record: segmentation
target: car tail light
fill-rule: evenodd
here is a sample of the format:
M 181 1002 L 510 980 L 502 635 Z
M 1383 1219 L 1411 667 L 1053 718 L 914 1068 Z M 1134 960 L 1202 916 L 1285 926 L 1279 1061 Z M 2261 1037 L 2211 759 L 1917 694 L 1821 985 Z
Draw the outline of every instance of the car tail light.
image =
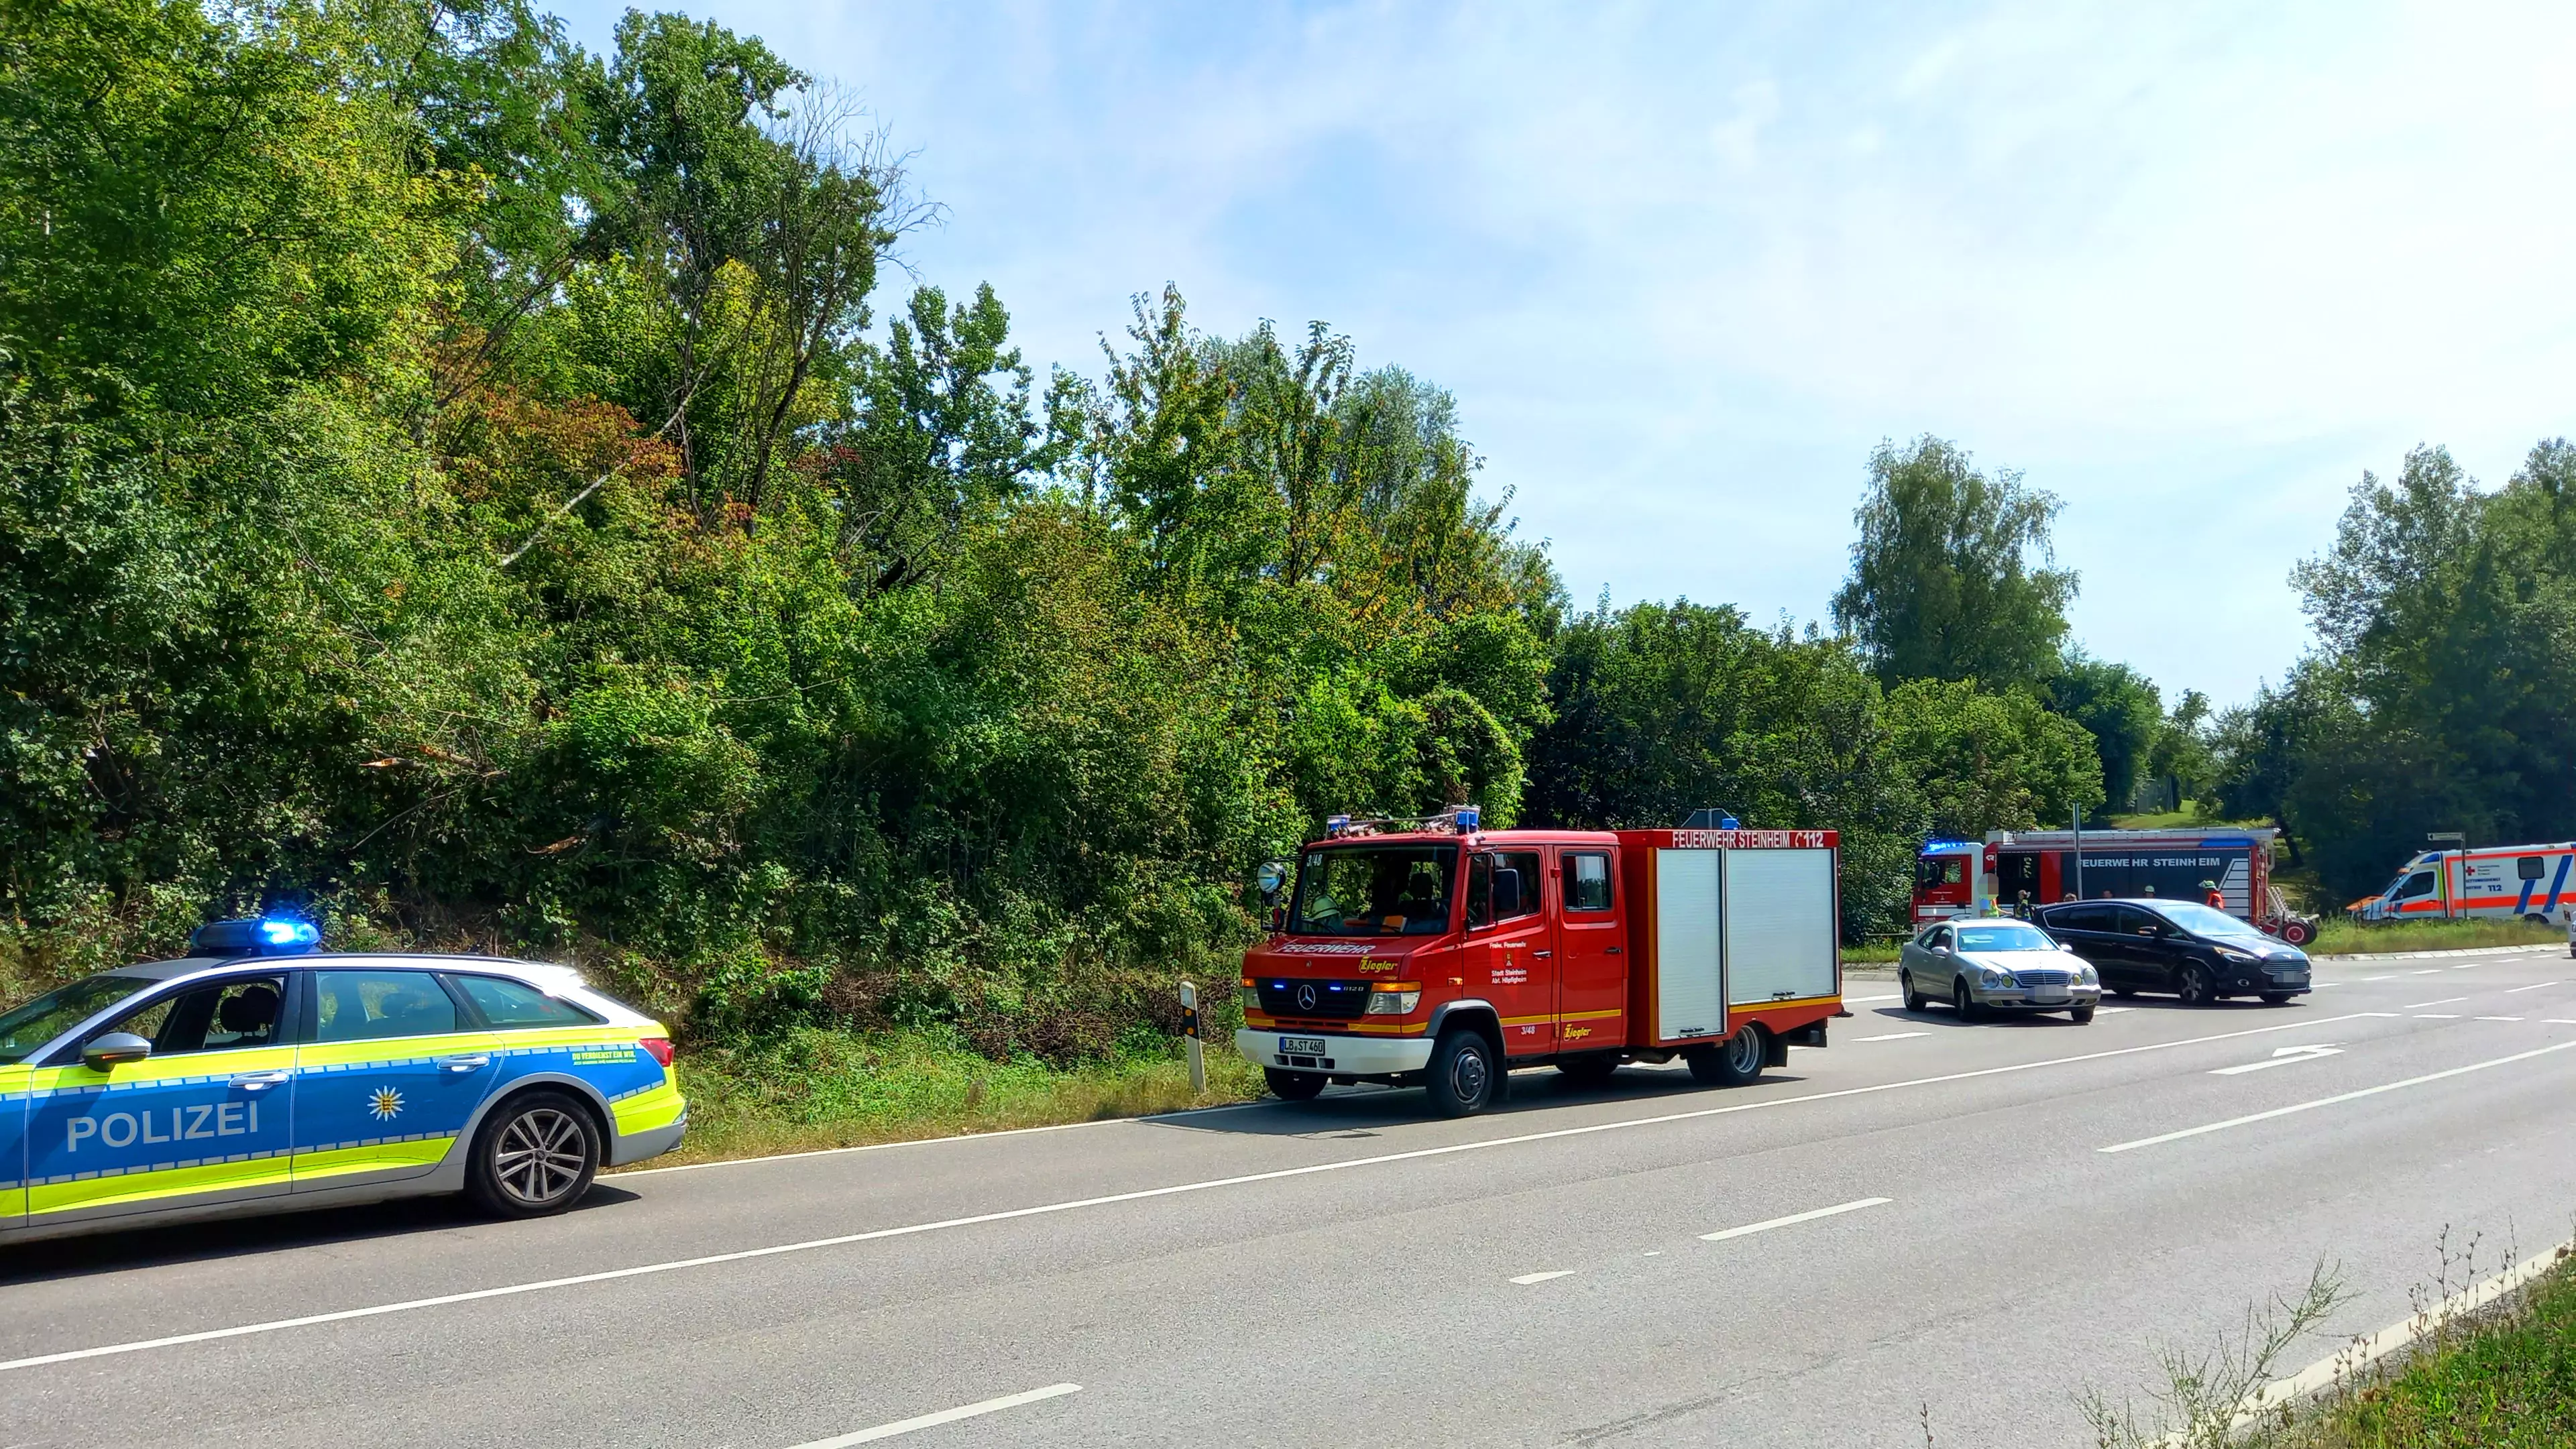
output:
M 671 1066 L 675 1057 L 675 1050 L 673 1044 L 669 1039 L 660 1037 L 649 1037 L 640 1039 L 638 1044 L 662 1066 L 666 1068 Z

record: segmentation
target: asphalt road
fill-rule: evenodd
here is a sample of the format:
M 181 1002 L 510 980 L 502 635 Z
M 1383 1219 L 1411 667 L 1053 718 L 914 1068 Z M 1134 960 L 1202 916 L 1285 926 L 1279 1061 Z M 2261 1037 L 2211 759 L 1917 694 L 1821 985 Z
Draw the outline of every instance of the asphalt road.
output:
M 2335 1326 L 2363 1332 L 2403 1318 L 2446 1230 L 2486 1270 L 2570 1235 L 2576 1177 L 2576 962 L 2552 953 L 2321 964 L 2321 990 L 2289 1007 L 2137 1000 L 2077 1028 L 2059 1016 L 1981 1025 L 1898 1011 L 1891 985 L 1852 984 L 1854 1019 L 1753 1088 L 1700 1090 L 1678 1069 L 1629 1069 L 1604 1089 L 1519 1073 L 1510 1109 L 1461 1123 L 1425 1119 L 1419 1093 L 1367 1090 L 1148 1120 L 611 1177 L 579 1211 L 542 1223 L 477 1223 L 446 1204 L 400 1205 L 0 1249 L 0 1445 L 813 1446 L 974 1407 L 981 1412 L 886 1436 L 910 1449 L 998 1445 L 1920 1445 L 1925 1411 L 1941 1446 L 2086 1445 L 2074 1393 L 2143 1389 L 2156 1342 L 2197 1344 L 2328 1257 L 2362 1294 Z

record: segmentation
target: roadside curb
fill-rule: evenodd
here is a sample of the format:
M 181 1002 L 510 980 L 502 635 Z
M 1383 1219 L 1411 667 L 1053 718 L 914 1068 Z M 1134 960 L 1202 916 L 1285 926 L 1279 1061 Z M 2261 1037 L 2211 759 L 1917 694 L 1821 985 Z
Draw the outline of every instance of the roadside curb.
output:
M 2312 961 L 2351 962 L 2356 961 L 2389 961 L 2443 958 L 2477 955 L 2552 953 L 2567 949 L 2557 944 L 2533 944 L 2529 945 L 2447 949 L 2430 951 L 2375 953 L 2345 953 L 2310 956 Z
M 2292 1376 L 2264 1386 L 2242 1400 L 2229 1432 L 2248 1427 L 2266 1412 L 2357 1380 L 2363 1370 L 2522 1288 L 2576 1256 L 2576 1242 L 2562 1243 L 2378 1332 L 2352 1338 L 2343 1349 Z M 2161 1442 L 2178 1447 L 2191 1441 L 2186 1431 L 2176 1431 Z

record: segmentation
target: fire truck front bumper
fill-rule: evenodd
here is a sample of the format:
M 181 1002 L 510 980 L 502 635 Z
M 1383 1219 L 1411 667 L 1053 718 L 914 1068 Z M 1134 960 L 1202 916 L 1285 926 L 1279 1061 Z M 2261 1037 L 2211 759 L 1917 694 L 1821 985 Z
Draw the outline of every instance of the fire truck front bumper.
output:
M 1420 1072 L 1427 1066 L 1434 1044 L 1426 1037 L 1398 1038 L 1275 1031 L 1243 1027 L 1235 1033 L 1236 1048 L 1247 1060 L 1260 1067 L 1366 1077 Z

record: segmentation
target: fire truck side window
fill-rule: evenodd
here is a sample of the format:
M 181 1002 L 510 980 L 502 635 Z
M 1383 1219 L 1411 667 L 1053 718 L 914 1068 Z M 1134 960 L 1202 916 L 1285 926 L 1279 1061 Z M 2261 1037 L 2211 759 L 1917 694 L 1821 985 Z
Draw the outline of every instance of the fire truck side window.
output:
M 1958 856 L 1926 856 L 1918 861 L 1918 885 L 1926 888 L 1961 884 L 1964 880 L 1965 859 Z
M 1608 854 L 1603 853 L 1568 853 L 1563 856 L 1565 908 L 1569 912 L 1606 911 L 1614 906 Z

